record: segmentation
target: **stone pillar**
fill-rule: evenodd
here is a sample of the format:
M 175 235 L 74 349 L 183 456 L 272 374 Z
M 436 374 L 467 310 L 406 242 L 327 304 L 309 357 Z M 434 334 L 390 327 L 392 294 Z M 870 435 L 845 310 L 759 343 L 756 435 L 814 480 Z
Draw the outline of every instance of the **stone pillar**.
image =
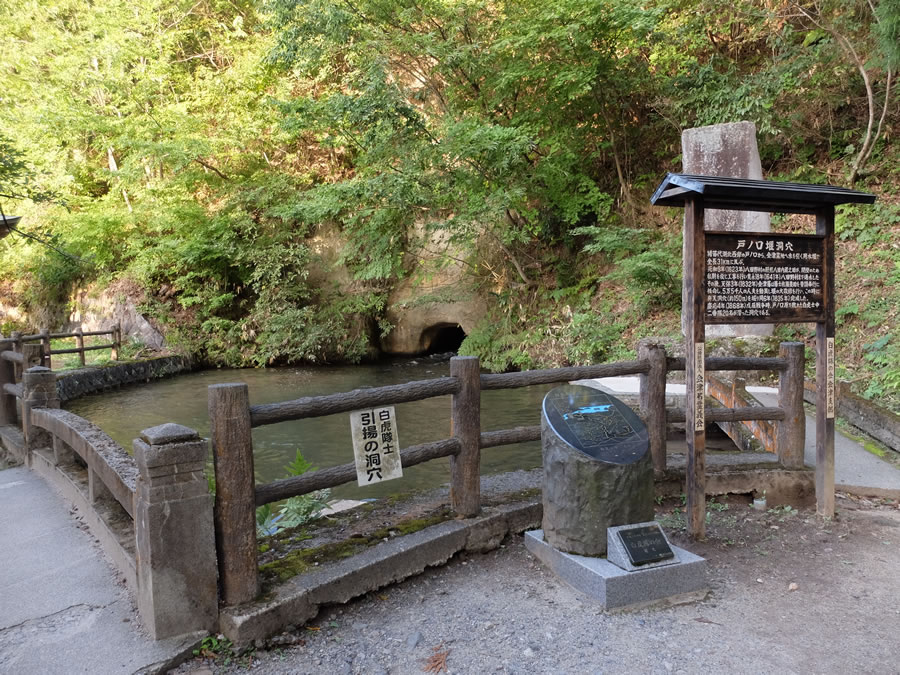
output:
M 217 575 L 212 499 L 204 473 L 207 445 L 194 430 L 177 424 L 164 424 L 143 431 L 133 444 L 139 475 L 136 490 L 135 524 L 137 548 L 138 607 L 144 622 L 155 640 L 194 632 L 215 630 L 218 618 Z
M 684 173 L 761 180 L 763 176 L 756 138 L 755 123 L 744 121 L 687 129 L 682 134 L 682 160 Z M 706 210 L 704 216 L 705 230 L 771 232 L 769 213 L 717 210 Z M 706 326 L 706 338 L 745 336 L 749 335 L 768 336 L 773 334 L 773 324 L 732 324 Z M 685 276 L 683 288 L 683 307 L 687 296 L 688 277 Z M 686 332 L 684 321 L 686 314 L 682 311 L 682 332 Z
M 586 556 L 603 556 L 607 550 L 607 527 L 651 521 L 654 515 L 654 494 L 653 471 L 646 428 L 636 414 L 620 401 L 598 390 L 578 385 L 564 385 L 551 390 L 545 398 L 542 411 L 543 501 L 542 527 L 546 543 L 563 552 Z
M 36 408 L 60 408 L 60 401 L 57 390 L 56 374 L 48 368 L 41 366 L 34 366 L 24 371 L 22 380 L 23 384 L 22 425 L 25 439 L 26 457 L 38 447 L 53 447 L 53 440 L 49 433 L 31 425 L 31 409 Z

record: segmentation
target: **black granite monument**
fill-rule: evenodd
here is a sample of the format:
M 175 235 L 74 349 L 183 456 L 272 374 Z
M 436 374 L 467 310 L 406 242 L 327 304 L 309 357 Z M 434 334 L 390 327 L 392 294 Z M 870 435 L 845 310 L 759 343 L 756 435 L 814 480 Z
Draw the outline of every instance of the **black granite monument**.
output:
M 546 542 L 560 551 L 588 556 L 603 556 L 607 550 L 607 527 L 645 522 L 653 520 L 653 477 L 647 430 L 643 423 L 629 407 L 614 397 L 594 388 L 577 385 L 565 385 L 552 389 L 544 398 L 542 415 L 543 479 L 543 531 Z

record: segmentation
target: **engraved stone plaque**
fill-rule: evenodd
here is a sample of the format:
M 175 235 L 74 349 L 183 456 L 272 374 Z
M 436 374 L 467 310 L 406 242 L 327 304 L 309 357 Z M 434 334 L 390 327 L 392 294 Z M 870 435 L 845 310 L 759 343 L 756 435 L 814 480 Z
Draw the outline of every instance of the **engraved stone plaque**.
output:
M 629 529 L 624 529 L 617 532 L 632 565 L 639 566 L 675 557 L 673 551 L 658 525 L 648 525 Z
M 598 460 L 614 464 L 630 464 L 642 458 L 648 449 L 648 433 L 643 423 L 629 407 L 617 399 L 599 390 L 579 385 L 564 385 L 554 389 L 544 398 L 544 412 L 549 425 L 556 434 L 574 448 Z

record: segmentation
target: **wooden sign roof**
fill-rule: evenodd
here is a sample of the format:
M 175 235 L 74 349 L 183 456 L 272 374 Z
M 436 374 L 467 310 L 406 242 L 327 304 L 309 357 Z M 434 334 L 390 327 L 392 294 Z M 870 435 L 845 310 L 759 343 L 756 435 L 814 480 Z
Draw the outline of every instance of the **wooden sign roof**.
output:
M 819 207 L 850 203 L 873 203 L 876 197 L 872 194 L 850 189 L 826 185 L 805 184 L 687 174 L 676 174 L 668 173 L 651 198 L 651 203 L 655 205 L 684 207 L 686 199 L 692 196 L 702 196 L 704 208 L 735 210 L 790 213 L 814 213 Z

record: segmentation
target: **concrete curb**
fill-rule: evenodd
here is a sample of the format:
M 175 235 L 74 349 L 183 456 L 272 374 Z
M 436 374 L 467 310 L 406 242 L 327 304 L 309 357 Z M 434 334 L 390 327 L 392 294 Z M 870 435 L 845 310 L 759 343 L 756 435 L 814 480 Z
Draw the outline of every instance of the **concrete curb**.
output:
M 442 564 L 461 551 L 485 552 L 496 548 L 507 534 L 516 534 L 539 525 L 542 511 L 540 500 L 483 509 L 483 515 L 472 519 L 448 521 L 414 533 L 383 542 L 353 557 L 298 576 L 278 588 L 273 599 L 223 609 L 220 615 L 220 631 L 238 645 L 244 645 L 254 640 L 267 638 L 290 624 L 301 625 L 316 615 L 322 605 L 340 603 L 423 572 L 428 567 Z

